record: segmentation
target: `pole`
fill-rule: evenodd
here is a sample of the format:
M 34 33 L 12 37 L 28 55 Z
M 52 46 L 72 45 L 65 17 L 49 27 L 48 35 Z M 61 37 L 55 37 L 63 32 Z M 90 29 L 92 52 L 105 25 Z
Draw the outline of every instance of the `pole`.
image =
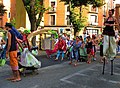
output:
M 111 75 L 113 75 L 113 60 L 111 60 Z
M 103 59 L 103 70 L 102 74 L 104 75 L 105 65 L 105 56 Z

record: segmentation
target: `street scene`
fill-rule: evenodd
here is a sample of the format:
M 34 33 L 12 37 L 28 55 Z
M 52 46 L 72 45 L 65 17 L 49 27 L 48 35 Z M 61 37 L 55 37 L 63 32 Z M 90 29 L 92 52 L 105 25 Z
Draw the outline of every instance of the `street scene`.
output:
M 120 28 L 120 0 L 0 0 L 0 88 L 120 88 Z

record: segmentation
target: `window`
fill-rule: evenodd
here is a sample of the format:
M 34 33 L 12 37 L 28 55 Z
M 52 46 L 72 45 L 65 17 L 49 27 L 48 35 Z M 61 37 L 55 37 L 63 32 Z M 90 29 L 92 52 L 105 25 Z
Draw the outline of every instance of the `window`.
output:
M 55 25 L 55 15 L 52 15 L 50 16 L 51 20 L 50 24 L 53 25 Z
M 96 29 L 87 29 L 87 33 L 91 35 L 98 35 L 98 30 Z
M 98 22 L 97 19 L 97 15 L 91 15 L 90 18 L 90 22 L 93 23 L 97 23 Z
M 10 16 L 10 11 L 8 14 L 8 18 L 10 18 L 11 14 Z
M 55 11 L 55 1 L 51 1 L 51 11 Z
M 97 8 L 92 6 L 91 8 L 91 12 L 96 12 L 97 10 Z
M 68 14 L 66 19 L 67 21 L 67 25 L 70 25 L 70 18 Z
M 98 11 L 98 7 L 93 7 L 91 4 L 90 6 L 90 12 L 92 12 L 97 13 Z

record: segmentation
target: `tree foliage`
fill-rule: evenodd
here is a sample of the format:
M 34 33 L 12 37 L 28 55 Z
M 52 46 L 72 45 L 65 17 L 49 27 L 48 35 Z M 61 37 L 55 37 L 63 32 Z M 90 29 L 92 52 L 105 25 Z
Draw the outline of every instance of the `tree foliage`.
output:
M 31 31 L 33 31 L 37 29 L 42 19 L 43 15 L 43 14 L 47 9 L 44 8 L 44 6 L 43 1 L 45 0 L 22 0 L 24 4 L 26 10 L 28 14 L 29 19 L 31 24 Z
M 3 8 L 6 7 L 2 4 L 0 4 L 0 16 L 3 16 L 6 12 L 7 10 Z
M 60 0 L 62 1 L 66 2 L 65 3 L 70 5 L 70 19 L 72 24 L 74 28 L 74 35 L 77 34 L 75 33 L 81 30 L 83 30 L 81 29 L 85 26 L 84 23 L 86 20 L 86 18 L 82 16 L 82 7 L 84 6 L 93 5 L 93 7 L 99 7 L 105 4 L 102 2 L 105 0 Z M 79 14 L 77 14 L 74 12 L 74 8 L 77 7 L 80 9 Z
M 83 5 L 86 6 L 89 4 L 90 6 L 90 4 L 94 6 L 95 7 L 99 7 L 103 5 L 104 0 L 60 0 L 66 2 L 66 4 L 69 4 L 70 1 L 72 5 L 72 7 L 79 7 Z

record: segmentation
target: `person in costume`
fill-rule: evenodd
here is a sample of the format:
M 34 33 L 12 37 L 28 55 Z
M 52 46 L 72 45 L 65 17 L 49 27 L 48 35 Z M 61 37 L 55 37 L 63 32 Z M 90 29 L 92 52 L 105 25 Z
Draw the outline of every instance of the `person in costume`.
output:
M 110 9 L 112 10 L 109 10 L 109 17 L 105 19 L 104 26 L 105 24 L 105 27 L 103 31 L 103 38 L 104 36 L 103 41 L 103 55 L 105 59 L 106 56 L 110 58 L 110 60 L 113 60 L 115 58 L 116 54 L 116 48 L 115 33 L 114 28 L 118 26 L 118 24 L 117 19 L 113 16 L 114 12 L 114 9 Z

